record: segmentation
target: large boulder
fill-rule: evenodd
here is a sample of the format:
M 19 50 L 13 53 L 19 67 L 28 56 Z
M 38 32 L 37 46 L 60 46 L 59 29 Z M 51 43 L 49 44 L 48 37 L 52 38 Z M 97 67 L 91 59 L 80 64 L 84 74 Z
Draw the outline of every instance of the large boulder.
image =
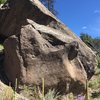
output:
M 93 51 L 88 47 L 66 26 L 61 22 L 42 5 L 39 1 L 40 0 L 8 0 L 8 2 L 4 5 L 0 11 L 0 36 L 6 38 L 4 42 L 5 53 L 4 66 L 5 72 L 10 82 L 11 80 L 12 84 L 14 84 L 16 79 L 17 78 L 20 84 L 31 84 L 41 86 L 42 82 L 41 79 L 44 78 L 45 82 L 45 88 L 47 89 L 52 88 L 56 88 L 59 92 L 64 93 L 70 92 L 70 91 L 76 94 L 78 94 L 85 91 L 85 84 L 87 79 L 90 79 L 94 72 L 96 65 L 97 67 L 96 57 Z

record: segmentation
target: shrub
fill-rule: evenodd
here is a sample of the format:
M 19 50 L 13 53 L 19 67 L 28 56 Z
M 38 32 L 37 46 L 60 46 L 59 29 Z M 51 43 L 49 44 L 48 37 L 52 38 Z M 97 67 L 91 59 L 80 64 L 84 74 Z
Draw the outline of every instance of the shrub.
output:
M 100 68 L 100 57 L 97 57 L 98 64 L 98 68 Z
M 2 4 L 6 2 L 6 0 L 0 0 L 0 4 Z

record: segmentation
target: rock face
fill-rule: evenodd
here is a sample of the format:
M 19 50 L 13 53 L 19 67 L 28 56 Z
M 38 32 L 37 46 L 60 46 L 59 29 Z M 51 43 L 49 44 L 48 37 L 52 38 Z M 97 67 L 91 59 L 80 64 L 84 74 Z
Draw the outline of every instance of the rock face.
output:
M 0 99 L 3 100 L 11 100 L 16 98 L 18 100 L 30 100 L 26 98 L 21 95 L 20 96 L 17 92 L 16 94 L 14 90 L 13 92 L 13 89 L 11 87 L 4 84 L 0 81 Z
M 62 93 L 72 92 L 76 94 L 78 94 L 85 91 L 85 85 L 87 78 L 90 79 L 94 72 L 95 68 L 97 64 L 95 55 L 92 50 L 85 45 L 71 30 L 62 23 L 52 14 L 37 0 L 8 0 L 8 2 L 4 5 L 0 11 L 0 38 L 2 37 L 6 38 L 4 42 L 5 51 L 4 66 L 5 72 L 10 82 L 11 81 L 14 85 L 16 78 L 19 80 L 20 84 L 32 84 L 40 86 L 42 84 L 41 79 L 44 78 L 45 82 L 45 87 L 46 89 L 51 88 L 55 88 Z

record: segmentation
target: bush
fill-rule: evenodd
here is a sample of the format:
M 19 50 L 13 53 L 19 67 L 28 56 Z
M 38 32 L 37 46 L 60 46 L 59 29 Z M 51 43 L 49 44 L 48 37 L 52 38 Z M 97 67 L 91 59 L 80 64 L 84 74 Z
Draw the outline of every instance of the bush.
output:
M 98 68 L 100 68 L 100 57 L 97 57 L 98 64 Z
M 0 0 L 0 4 L 2 4 L 6 2 L 6 0 Z

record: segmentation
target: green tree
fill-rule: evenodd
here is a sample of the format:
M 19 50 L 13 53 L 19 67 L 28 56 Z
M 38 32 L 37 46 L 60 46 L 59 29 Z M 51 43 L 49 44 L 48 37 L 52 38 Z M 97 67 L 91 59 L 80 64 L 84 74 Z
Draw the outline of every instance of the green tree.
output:
M 81 40 L 91 48 L 93 49 L 94 47 L 93 38 L 89 35 L 86 33 L 81 33 L 80 36 Z
M 0 0 L 0 4 L 2 4 L 6 2 L 6 0 Z
M 95 47 L 99 53 L 100 56 L 100 38 L 95 38 L 93 41 Z
M 86 43 L 91 49 L 95 51 L 97 55 L 98 66 L 100 69 L 100 38 L 93 38 L 86 33 L 81 33 L 80 37 L 84 43 Z
M 55 15 L 57 15 L 57 12 L 54 7 L 55 0 L 40 0 L 48 9 L 50 11 Z
M 83 42 L 87 44 L 90 48 L 98 52 L 100 56 L 100 38 L 93 38 L 89 35 L 86 33 L 81 33 L 80 37 Z

